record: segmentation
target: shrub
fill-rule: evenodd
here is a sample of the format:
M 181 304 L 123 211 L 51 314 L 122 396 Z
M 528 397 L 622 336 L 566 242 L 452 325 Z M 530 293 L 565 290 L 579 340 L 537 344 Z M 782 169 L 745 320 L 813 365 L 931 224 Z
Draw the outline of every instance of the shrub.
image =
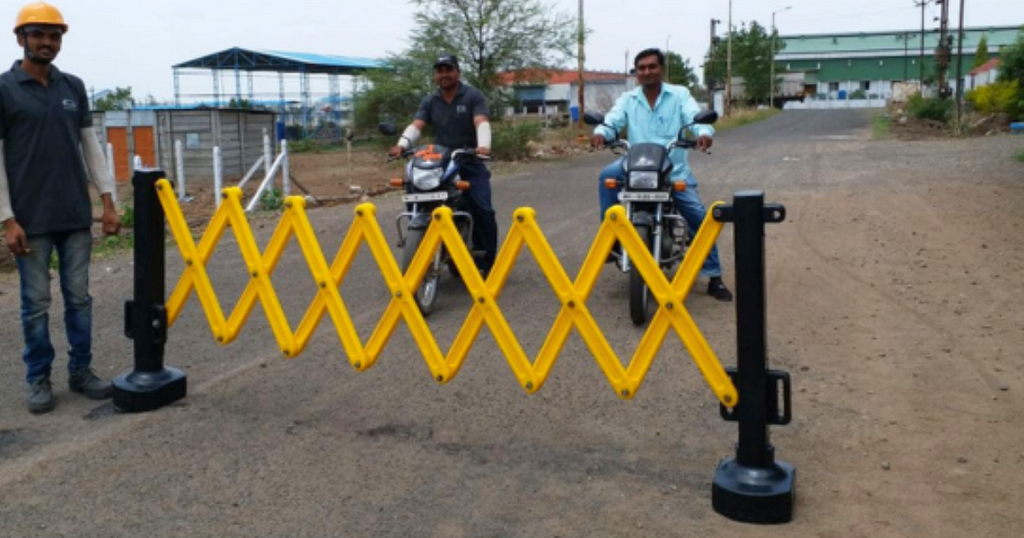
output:
M 942 100 L 935 98 L 924 98 L 919 93 L 914 95 L 908 100 L 907 111 L 910 116 L 920 119 L 927 119 L 942 122 L 948 122 L 951 116 L 954 104 L 952 100 Z
M 274 211 L 279 210 L 283 207 L 284 203 L 283 195 L 281 190 L 277 188 L 274 188 L 270 190 L 263 191 L 258 205 L 261 210 L 270 211 Z
M 527 122 L 515 124 L 508 122 L 503 122 L 502 126 L 494 131 L 492 143 L 492 154 L 496 160 L 518 160 L 530 157 L 528 143 L 539 138 L 541 131 L 540 124 L 533 122 Z
M 994 113 L 1007 113 L 1014 106 L 1018 95 L 1019 87 L 1017 81 L 1003 81 L 979 87 L 968 91 L 965 97 L 974 110 L 987 114 Z

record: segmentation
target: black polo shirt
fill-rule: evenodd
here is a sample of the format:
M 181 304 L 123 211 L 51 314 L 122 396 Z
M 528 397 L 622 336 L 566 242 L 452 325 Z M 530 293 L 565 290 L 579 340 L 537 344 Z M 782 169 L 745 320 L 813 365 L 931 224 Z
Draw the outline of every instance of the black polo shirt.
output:
M 477 89 L 461 82 L 456 96 L 451 103 L 447 103 L 442 96 L 440 88 L 423 100 L 414 118 L 425 122 L 433 127 L 436 143 L 453 148 L 475 148 L 477 144 L 476 129 L 472 119 L 478 115 L 489 116 L 488 104 L 484 95 Z
M 28 236 L 91 228 L 92 213 L 86 175 L 80 145 L 80 130 L 92 126 L 89 103 L 83 82 L 79 78 L 63 73 L 52 64 L 46 88 L 21 69 L 21 61 L 16 61 L 10 70 L 0 74 L 0 137 L 3 141 L 6 171 L 12 208 L 15 218 Z

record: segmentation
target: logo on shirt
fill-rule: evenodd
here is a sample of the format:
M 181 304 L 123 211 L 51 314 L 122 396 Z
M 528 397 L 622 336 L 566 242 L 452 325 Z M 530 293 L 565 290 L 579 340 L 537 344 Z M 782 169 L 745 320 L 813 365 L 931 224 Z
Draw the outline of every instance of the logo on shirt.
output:
M 456 108 L 456 112 L 459 113 L 463 113 L 463 114 L 467 112 L 467 108 L 466 105 L 457 105 Z
M 72 99 L 63 99 L 62 103 L 65 110 L 70 111 L 78 111 L 78 105 L 76 101 Z

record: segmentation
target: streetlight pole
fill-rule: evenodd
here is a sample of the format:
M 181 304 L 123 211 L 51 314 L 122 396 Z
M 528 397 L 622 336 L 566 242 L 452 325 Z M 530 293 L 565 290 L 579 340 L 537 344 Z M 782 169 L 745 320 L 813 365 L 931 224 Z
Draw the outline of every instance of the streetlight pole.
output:
M 775 22 L 775 14 L 790 10 L 793 6 L 787 6 L 779 10 L 772 12 L 772 30 L 771 49 L 769 57 L 771 65 L 770 72 L 771 81 L 770 94 L 770 108 L 774 108 L 774 97 L 776 89 L 775 70 L 776 37 L 777 33 Z

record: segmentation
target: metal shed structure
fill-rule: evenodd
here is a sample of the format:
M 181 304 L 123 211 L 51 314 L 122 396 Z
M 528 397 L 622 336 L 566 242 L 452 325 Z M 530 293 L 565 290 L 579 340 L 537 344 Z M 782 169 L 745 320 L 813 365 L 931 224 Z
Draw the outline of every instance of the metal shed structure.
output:
M 209 180 L 213 178 L 213 147 L 220 148 L 225 179 L 238 179 L 263 153 L 263 133 L 268 133 L 273 141 L 275 129 L 275 114 L 271 111 L 201 108 L 197 109 L 164 109 L 93 112 L 94 127 L 101 141 L 112 145 L 115 181 L 126 184 L 131 178 L 133 158 L 137 155 L 145 166 L 155 166 L 166 171 L 171 179 L 177 180 L 178 171 L 175 153 L 175 142 L 181 142 L 184 176 L 189 180 Z
M 936 49 L 939 43 L 939 33 L 928 29 L 924 34 L 919 30 L 779 36 L 786 46 L 776 55 L 776 62 L 787 72 L 802 72 L 807 94 L 825 94 L 850 93 L 858 91 L 890 97 L 895 83 L 912 81 L 918 83 L 934 74 Z M 951 81 L 965 76 L 971 68 L 981 38 L 985 36 L 990 55 L 997 57 L 1001 48 L 1012 43 L 1020 30 L 1020 26 L 964 28 L 962 72 L 956 73 L 958 44 L 956 31 L 952 32 L 952 51 L 950 55 L 949 77 Z
M 357 76 L 367 70 L 384 67 L 380 60 L 311 53 L 256 50 L 234 47 L 174 65 L 175 105 L 181 107 L 182 99 L 180 76 L 196 71 L 210 71 L 212 83 L 212 93 L 200 94 L 204 99 L 203 103 L 213 108 L 222 108 L 229 105 L 225 100 L 233 100 L 236 105 L 243 102 L 258 103 L 283 115 L 290 114 L 296 107 L 304 131 L 308 132 L 315 105 L 311 88 L 311 76 L 325 76 L 328 82 L 328 89 L 326 112 L 334 122 L 341 124 L 342 114 L 341 76 Z M 257 99 L 268 94 L 257 94 L 254 89 L 254 75 L 272 73 L 277 75 L 278 90 L 272 99 Z M 289 99 L 286 90 L 286 77 L 297 77 L 299 86 L 298 99 Z M 234 81 L 233 88 L 222 87 L 222 76 L 226 71 Z

